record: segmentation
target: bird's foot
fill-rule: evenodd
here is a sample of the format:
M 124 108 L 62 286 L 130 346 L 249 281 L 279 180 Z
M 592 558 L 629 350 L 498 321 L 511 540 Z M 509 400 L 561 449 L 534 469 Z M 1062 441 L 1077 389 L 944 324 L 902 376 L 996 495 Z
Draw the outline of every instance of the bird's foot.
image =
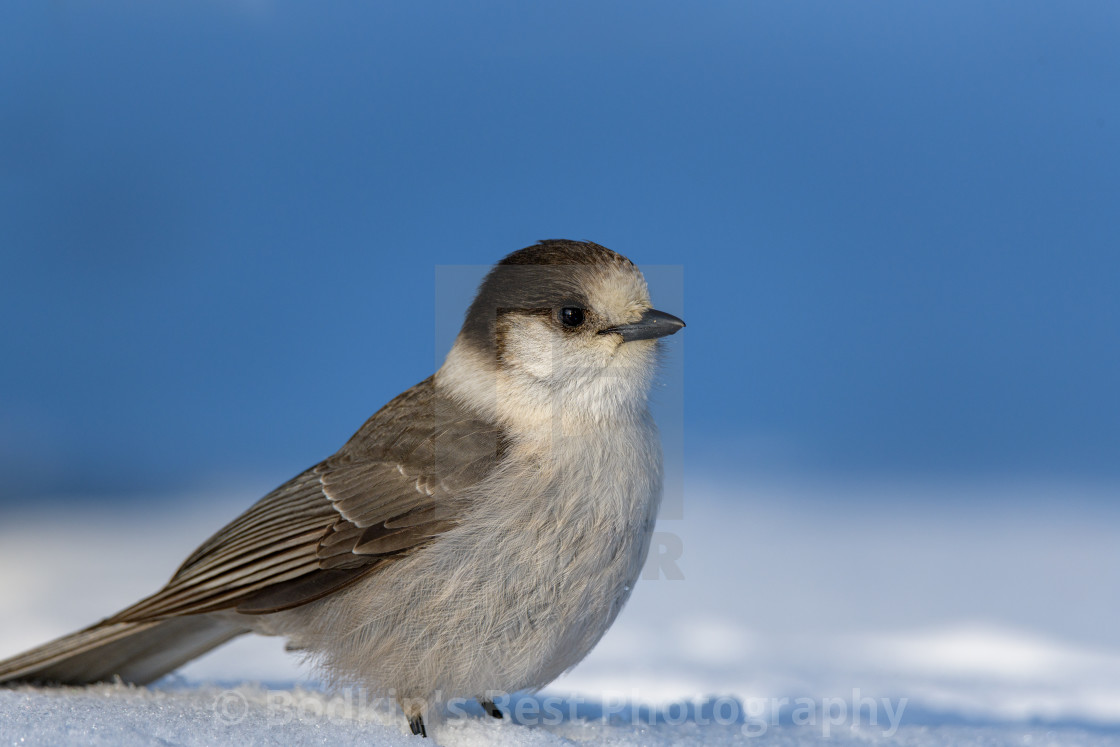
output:
M 408 718 L 410 728 L 413 735 L 418 735 L 422 737 L 426 737 L 426 731 L 422 716 L 420 715 L 415 715 Z
M 479 698 L 478 701 L 484 711 L 494 718 L 499 719 L 503 719 L 503 714 L 501 710 L 497 708 L 493 701 L 483 698 Z

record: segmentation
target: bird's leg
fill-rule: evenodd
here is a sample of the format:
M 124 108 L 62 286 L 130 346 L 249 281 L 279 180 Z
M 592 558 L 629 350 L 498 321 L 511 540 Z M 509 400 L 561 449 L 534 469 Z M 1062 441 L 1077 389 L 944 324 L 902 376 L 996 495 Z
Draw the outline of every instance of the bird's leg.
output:
M 419 698 L 402 698 L 398 701 L 404 714 L 408 720 L 409 726 L 413 735 L 417 735 L 423 737 L 427 737 L 423 716 L 427 703 L 425 699 Z
M 503 719 L 503 712 L 497 708 L 493 701 L 486 698 L 480 697 L 478 701 L 483 710 L 495 719 Z

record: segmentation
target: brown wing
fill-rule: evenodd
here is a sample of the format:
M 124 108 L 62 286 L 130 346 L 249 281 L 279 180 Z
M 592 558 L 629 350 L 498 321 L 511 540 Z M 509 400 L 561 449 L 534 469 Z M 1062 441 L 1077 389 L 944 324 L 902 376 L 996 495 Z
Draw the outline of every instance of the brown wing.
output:
M 456 523 L 467 489 L 485 477 L 500 458 L 501 436 L 496 426 L 480 421 L 435 391 L 431 377 L 394 399 L 366 422 L 338 453 L 276 489 L 208 540 L 187 559 L 164 589 L 111 618 L 111 622 L 140 621 L 233 608 L 242 613 L 257 614 L 295 607 L 321 597 L 424 545 Z

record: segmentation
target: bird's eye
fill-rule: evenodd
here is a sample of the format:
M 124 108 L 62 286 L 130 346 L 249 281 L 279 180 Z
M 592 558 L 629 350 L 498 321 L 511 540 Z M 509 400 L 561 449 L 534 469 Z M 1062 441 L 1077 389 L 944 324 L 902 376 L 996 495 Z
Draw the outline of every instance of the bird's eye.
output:
M 560 310 L 559 317 L 562 324 L 567 327 L 574 328 L 580 326 L 585 321 L 585 313 L 583 309 L 576 307 L 565 307 Z

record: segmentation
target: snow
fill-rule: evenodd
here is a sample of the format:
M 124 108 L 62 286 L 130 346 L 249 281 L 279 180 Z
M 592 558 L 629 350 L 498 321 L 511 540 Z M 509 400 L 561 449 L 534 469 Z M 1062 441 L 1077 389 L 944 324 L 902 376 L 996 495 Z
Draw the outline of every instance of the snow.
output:
M 660 524 L 655 557 L 618 622 L 585 662 L 535 696 L 520 695 L 501 703 L 511 717 L 496 722 L 472 703 L 448 702 L 428 733 L 440 744 L 720 744 L 724 743 L 835 744 L 1120 744 L 1120 667 L 1118 518 L 1107 487 L 984 485 L 818 485 L 758 480 L 746 492 L 718 484 L 694 486 Z M 276 639 L 243 637 L 148 688 L 107 685 L 88 688 L 0 690 L 0 744 L 415 744 L 395 706 L 358 690 L 325 692 Z M 197 543 L 253 499 L 240 491 L 222 498 L 186 495 L 140 503 L 77 501 L 7 512 L 0 533 L 0 658 L 99 619 L 158 587 Z
M 264 745 L 417 745 L 417 740 L 408 733 L 399 714 L 387 707 L 339 708 L 336 697 L 296 687 L 272 692 L 254 684 L 225 689 L 212 685 L 147 689 L 112 684 L 79 689 L 38 690 L 24 689 L 3 693 L 0 704 L 3 743 L 33 745 L 86 744 L 90 745 L 213 744 Z M 476 712 L 435 722 L 429 731 L 433 743 L 466 747 L 489 745 L 558 745 L 578 743 L 606 743 L 618 745 L 712 745 L 754 743 L 770 745 L 814 744 L 824 739 L 835 745 L 899 744 L 1016 745 L 1116 745 L 1116 732 L 1075 726 L 924 724 L 902 726 L 892 737 L 870 725 L 835 724 L 828 728 L 819 717 L 804 725 L 761 726 L 753 722 L 718 723 L 696 714 L 681 723 L 655 723 L 623 713 L 604 718 L 599 712 L 581 705 L 576 718 L 562 718 L 554 723 L 511 723 L 509 719 L 495 720 Z

